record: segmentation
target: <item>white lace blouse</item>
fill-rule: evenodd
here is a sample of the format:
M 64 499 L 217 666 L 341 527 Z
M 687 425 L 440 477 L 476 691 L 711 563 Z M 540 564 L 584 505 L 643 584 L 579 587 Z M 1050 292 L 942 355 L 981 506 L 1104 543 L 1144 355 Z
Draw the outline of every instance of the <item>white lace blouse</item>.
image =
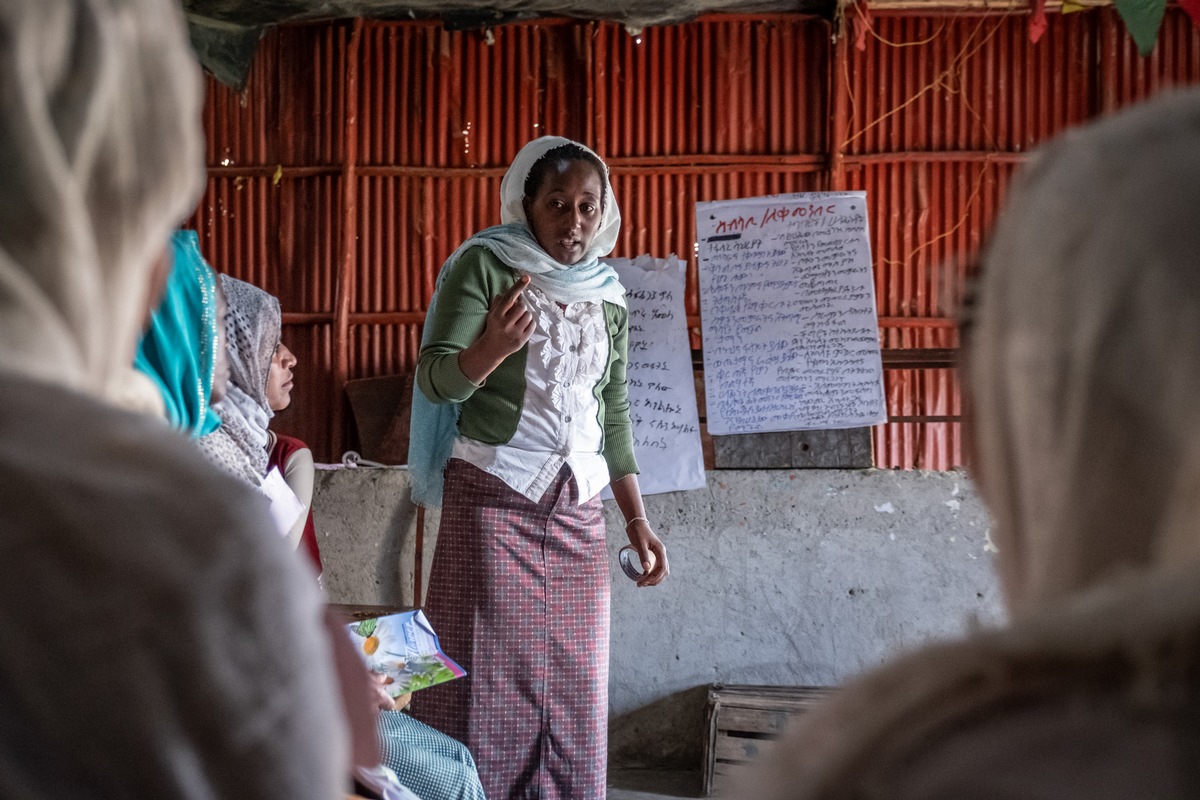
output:
M 562 307 L 547 298 L 535 287 L 529 286 L 523 296 L 537 323 L 530 339 L 525 373 L 526 393 L 516 433 L 506 444 L 492 445 L 459 436 L 453 446 L 452 457 L 462 459 L 503 480 L 510 487 L 535 502 L 539 501 L 565 462 L 569 466 L 578 484 L 580 503 L 593 498 L 609 481 L 608 467 L 600 451 L 604 439 L 595 390 L 604 373 L 609 353 L 609 342 L 602 302 L 578 302 Z

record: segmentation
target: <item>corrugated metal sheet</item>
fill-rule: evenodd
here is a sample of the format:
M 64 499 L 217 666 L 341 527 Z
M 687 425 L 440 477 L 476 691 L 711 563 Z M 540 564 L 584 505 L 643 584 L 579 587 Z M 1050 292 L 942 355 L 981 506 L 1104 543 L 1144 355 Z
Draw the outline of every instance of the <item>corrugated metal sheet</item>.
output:
M 435 169 L 504 167 L 527 140 L 545 133 L 582 136 L 582 111 L 588 95 L 582 75 L 588 64 L 583 52 L 588 26 L 556 22 L 504 26 L 488 32 L 447 32 L 436 23 L 368 24 L 363 45 L 359 102 L 362 118 L 360 129 L 362 164 L 384 168 L 399 166 L 416 167 L 419 173 L 434 174 Z
M 875 14 L 862 51 L 849 47 L 844 59 L 846 186 L 868 191 L 882 344 L 889 349 L 957 347 L 953 318 L 965 284 L 1023 153 L 1058 133 L 1095 115 L 1101 71 L 1096 67 L 1103 14 L 1050 15 L 1048 31 L 1037 45 L 1029 43 L 1027 14 L 952 12 L 936 15 L 896 12 Z M 881 466 L 942 469 L 962 463 L 960 403 L 956 377 L 950 368 L 889 370 L 884 375 L 889 414 L 896 419 L 937 421 L 892 422 L 874 430 L 877 461 Z
M 199 231 L 202 250 L 216 269 L 251 282 L 278 296 L 284 312 L 284 338 L 299 360 L 293 408 L 280 416 L 280 428 L 304 438 L 321 458 L 331 458 L 341 445 L 328 421 L 332 412 L 330 379 L 336 365 L 333 350 L 333 304 L 341 262 L 338 251 L 343 218 L 344 96 L 346 25 L 323 25 L 283 28 L 267 37 L 255 62 L 247 93 L 238 94 L 209 79 L 204 110 L 208 188 L 189 224 Z
M 1023 152 L 1065 128 L 1175 84 L 1200 82 L 1200 40 L 1181 11 L 1170 9 L 1156 55 L 1140 61 L 1112 10 L 1049 16 L 1050 28 L 1038 46 L 1029 44 L 1024 14 L 876 12 L 862 52 L 845 38 L 831 46 L 827 22 L 795 15 L 717 17 L 631 34 L 618 25 L 568 21 L 524 23 L 482 32 L 448 32 L 429 22 L 355 22 L 286 27 L 267 36 L 244 97 L 210 82 L 205 114 L 210 185 L 193 222 L 214 265 L 282 297 L 286 339 L 301 361 L 294 407 L 281 418 L 282 427 L 308 441 L 321 459 L 335 459 L 346 445 L 342 381 L 409 370 L 415 364 L 420 326 L 439 265 L 463 238 L 498 219 L 498 184 L 508 162 L 525 140 L 548 132 L 586 139 L 609 160 L 625 222 L 616 255 L 676 253 L 689 259 L 688 312 L 699 347 L 694 220 L 695 201 L 828 188 L 860 188 L 868 191 L 882 339 L 886 349 L 953 348 L 953 309 Z M 879 466 L 944 468 L 961 463 L 958 392 L 951 369 L 905 368 L 886 371 L 889 413 L 904 420 L 877 428 L 875 440 Z
M 938 349 L 958 346 L 954 320 L 969 273 L 1000 206 L 1015 165 L 1007 161 L 953 160 L 874 162 L 848 170 L 848 188 L 866 190 L 869 200 L 869 217 L 875 272 L 875 290 L 884 349 Z M 959 422 L 891 423 L 874 429 L 878 464 L 895 467 L 942 469 L 962 463 Z M 909 370 L 888 370 L 884 376 L 890 416 L 907 417 L 958 415 L 958 387 L 950 369 Z
M 1048 16 L 1049 28 L 1036 46 L 1028 41 L 1028 17 L 1023 14 L 948 13 L 938 16 L 898 13 L 876 14 L 863 51 L 850 51 L 848 154 L 884 155 L 936 152 L 976 155 L 1020 152 L 1093 115 L 1096 78 L 1096 13 Z
M 618 26 L 601 25 L 596 28 L 595 105 L 597 117 L 595 148 L 609 158 L 659 159 L 682 156 L 676 163 L 695 164 L 698 156 L 793 155 L 825 153 L 827 133 L 829 27 L 823 22 L 805 17 L 770 16 L 757 18 L 728 17 L 663 28 L 649 28 L 633 36 Z

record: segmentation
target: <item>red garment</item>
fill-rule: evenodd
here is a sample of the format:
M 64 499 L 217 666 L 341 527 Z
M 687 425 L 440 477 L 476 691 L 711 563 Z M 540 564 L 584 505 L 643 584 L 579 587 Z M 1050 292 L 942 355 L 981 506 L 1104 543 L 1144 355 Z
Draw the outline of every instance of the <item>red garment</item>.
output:
M 297 439 L 275 433 L 275 443 L 269 455 L 268 470 L 273 467 L 278 467 L 282 475 L 286 473 L 285 466 L 289 458 L 295 453 L 308 448 L 305 443 Z M 313 519 L 310 501 L 305 525 L 299 546 L 309 554 L 319 576 L 323 570 Z

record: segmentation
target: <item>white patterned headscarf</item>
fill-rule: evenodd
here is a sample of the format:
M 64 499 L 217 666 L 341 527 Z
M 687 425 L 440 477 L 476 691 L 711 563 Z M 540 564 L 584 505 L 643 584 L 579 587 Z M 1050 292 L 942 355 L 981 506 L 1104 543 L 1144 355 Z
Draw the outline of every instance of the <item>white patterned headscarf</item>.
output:
M 269 435 L 268 426 L 273 414 L 267 399 L 267 387 L 272 359 L 281 336 L 281 311 L 278 299 L 253 285 L 226 275 L 221 275 L 221 283 L 226 299 L 226 327 L 230 380 L 226 395 L 214 408 L 222 419 L 221 428 L 200 440 L 201 446 L 211 458 L 228 471 L 256 486 L 267 471 Z
M 113 383 L 128 375 L 147 306 L 149 276 L 172 231 L 193 207 L 203 186 L 200 74 L 191 57 L 177 4 L 143 0 L 120 2 L 0 2 L 0 91 L 5 111 L 0 117 L 0 370 L 106 397 Z

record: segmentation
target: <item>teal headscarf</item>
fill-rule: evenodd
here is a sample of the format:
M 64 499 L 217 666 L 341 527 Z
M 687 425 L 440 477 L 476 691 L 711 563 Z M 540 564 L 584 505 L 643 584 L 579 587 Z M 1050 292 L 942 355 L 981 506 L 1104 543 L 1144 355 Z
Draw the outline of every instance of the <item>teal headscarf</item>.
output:
M 133 365 L 153 380 L 162 394 L 168 420 L 176 427 L 193 437 L 208 435 L 220 426 L 220 417 L 209 407 L 218 347 L 222 345 L 217 316 L 217 287 L 215 274 L 200 254 L 196 231 L 180 230 L 171 237 L 173 265 L 164 295 L 139 346 Z

